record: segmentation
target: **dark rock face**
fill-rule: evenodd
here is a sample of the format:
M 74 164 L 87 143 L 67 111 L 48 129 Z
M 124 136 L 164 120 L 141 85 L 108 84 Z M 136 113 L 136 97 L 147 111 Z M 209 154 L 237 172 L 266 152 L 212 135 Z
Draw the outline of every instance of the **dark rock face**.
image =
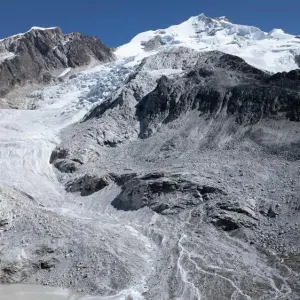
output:
M 61 148 L 56 148 L 51 154 L 49 162 L 51 164 L 53 163 L 55 167 L 63 173 L 72 173 L 76 171 L 83 163 L 78 159 L 67 159 L 69 152 L 67 149 Z
M 21 86 L 27 83 L 48 83 L 56 76 L 55 72 L 68 67 L 73 68 L 87 65 L 93 61 L 104 62 L 112 61 L 114 57 L 112 50 L 95 37 L 89 37 L 79 33 L 64 34 L 58 27 L 51 29 L 34 29 L 22 35 L 5 39 L 0 42 L 0 53 L 8 53 L 12 57 L 0 61 L 0 96 L 3 96 L 10 92 L 15 86 Z
M 58 159 L 62 159 L 66 158 L 69 154 L 69 153 L 68 149 L 58 148 L 54 150 L 51 154 L 50 158 L 49 163 L 53 163 L 54 161 Z
M 206 210 L 208 214 L 208 218 L 212 224 L 221 229 L 225 231 L 232 231 L 241 228 L 252 228 L 257 226 L 258 219 L 255 212 L 255 207 L 249 207 L 249 203 L 245 204 L 246 203 L 242 204 L 241 201 L 232 202 L 232 199 L 225 199 L 221 202 L 213 203 L 208 203 Z
M 65 173 L 71 173 L 75 172 L 79 168 L 81 164 L 75 161 L 66 159 L 59 159 L 55 161 L 54 166 L 62 172 Z
M 300 122 L 300 98 L 299 93 L 300 89 L 299 70 L 269 76 L 265 73 L 248 65 L 241 59 L 227 54 L 211 53 L 205 61 L 202 57 L 198 62 L 197 67 L 182 78 L 176 79 L 170 79 L 164 76 L 160 80 L 155 90 L 143 98 L 137 105 L 136 115 L 140 123 L 140 138 L 146 138 L 150 136 L 163 124 L 167 124 L 175 120 L 193 110 L 197 110 L 202 115 L 212 118 L 222 115 L 235 118 L 236 122 L 241 125 L 255 125 L 261 120 L 270 116 L 283 115 L 289 120 Z
M 208 195 L 223 195 L 227 193 L 217 188 L 199 184 L 185 179 L 178 175 L 159 173 L 151 173 L 140 177 L 136 176 L 123 185 L 121 194 L 113 200 L 112 205 L 119 210 L 132 211 L 140 209 L 147 206 L 157 213 L 164 214 L 176 214 L 185 209 L 195 207 L 199 205 L 209 197 Z
M 87 196 L 101 190 L 107 186 L 111 183 L 111 179 L 110 176 L 105 176 L 98 178 L 97 176 L 93 176 L 86 174 L 86 175 L 82 177 L 68 183 L 67 182 L 66 190 L 69 192 L 80 192 L 82 196 Z
M 157 36 L 152 39 L 146 42 L 142 42 L 141 44 L 147 52 L 148 51 L 152 51 L 157 49 L 162 46 L 166 44 L 162 39 L 161 36 Z
M 102 176 L 90 175 L 92 174 L 87 174 L 74 180 L 70 180 L 66 185 L 66 191 L 74 193 L 76 192 L 80 192 L 81 196 L 88 196 L 97 192 L 108 186 L 113 183 L 115 183 L 120 186 L 124 185 L 128 181 L 137 176 L 137 173 L 122 174 L 118 174 L 110 173 Z
M 121 185 L 122 191 L 111 203 L 117 210 L 132 211 L 138 210 L 144 207 L 148 207 L 152 210 L 159 214 L 166 215 L 175 215 L 185 210 L 195 209 L 195 217 L 199 216 L 203 216 L 207 222 L 224 231 L 233 231 L 242 228 L 252 228 L 257 226 L 258 219 L 255 210 L 255 203 L 238 201 L 232 201 L 232 195 L 228 195 L 226 191 L 216 187 L 204 184 L 184 178 L 183 174 L 171 174 L 160 172 L 155 172 L 140 176 L 134 176 L 126 182 Z

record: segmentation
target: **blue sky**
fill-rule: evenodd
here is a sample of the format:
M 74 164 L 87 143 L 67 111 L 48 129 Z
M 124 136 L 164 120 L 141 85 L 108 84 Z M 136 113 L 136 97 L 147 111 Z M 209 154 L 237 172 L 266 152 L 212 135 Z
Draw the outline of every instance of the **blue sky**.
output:
M 235 23 L 257 26 L 266 31 L 276 28 L 281 28 L 290 33 L 300 34 L 300 0 L 208 0 L 204 1 L 198 0 L 82 0 L 50 0 L 46 1 L 38 0 L 0 0 L 0 38 L 25 31 L 34 26 L 48 27 L 59 26 L 67 33 L 74 31 L 79 31 L 91 35 L 97 36 L 110 46 L 118 46 L 125 43 L 138 33 L 145 30 L 163 28 L 180 23 L 191 16 L 203 13 L 212 17 L 225 15 Z

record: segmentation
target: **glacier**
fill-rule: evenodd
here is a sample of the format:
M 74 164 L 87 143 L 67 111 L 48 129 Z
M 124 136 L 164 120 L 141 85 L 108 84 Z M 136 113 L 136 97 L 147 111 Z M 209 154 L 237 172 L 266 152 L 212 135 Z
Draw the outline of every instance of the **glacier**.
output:
M 263 31 L 256 27 L 250 26 L 233 24 L 223 19 L 214 19 L 201 14 L 201 15 L 193 17 L 182 23 L 165 29 L 143 32 L 134 37 L 129 43 L 119 47 L 116 52 L 118 58 L 136 56 L 139 60 L 162 48 L 185 46 L 200 51 L 208 51 L 217 50 L 240 57 L 250 64 L 258 68 L 273 72 L 289 71 L 299 67 L 295 61 L 295 55 L 300 55 L 300 40 L 295 36 L 285 33 L 280 29 L 275 29 L 268 33 Z M 158 48 L 148 52 L 143 45 L 150 41 L 154 41 L 156 38 L 159 42 Z

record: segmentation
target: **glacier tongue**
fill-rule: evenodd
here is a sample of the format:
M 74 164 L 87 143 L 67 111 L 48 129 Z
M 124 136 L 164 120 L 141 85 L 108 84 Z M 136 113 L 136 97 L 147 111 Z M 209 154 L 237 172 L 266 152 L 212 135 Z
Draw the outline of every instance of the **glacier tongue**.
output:
M 168 28 L 154 31 L 149 31 L 139 34 L 128 43 L 118 48 L 116 52 L 118 57 L 127 57 L 134 56 L 143 57 L 148 55 L 163 47 L 171 47 L 186 46 L 199 51 L 204 51 L 217 50 L 242 57 L 250 64 L 258 68 L 273 72 L 289 71 L 299 67 L 295 60 L 295 56 L 300 54 L 300 40 L 295 38 L 295 36 L 285 33 L 281 30 L 275 29 L 268 33 L 265 32 L 256 27 L 233 24 L 223 17 L 213 19 L 202 14 L 198 16 L 193 17 L 182 23 Z M 147 47 L 151 43 L 151 48 Z
M 0 112 L 0 163 L 1 169 L 6 171 L 0 173 L 0 182 L 4 184 L 11 185 L 16 189 L 20 189 L 35 198 L 43 200 L 47 204 L 53 202 L 61 197 L 59 184 L 52 184 L 57 182 L 56 177 L 49 162 L 49 159 L 52 151 L 59 142 L 58 136 L 61 129 L 80 120 L 90 109 L 95 101 L 100 102 L 120 84 L 130 69 L 123 70 L 119 62 L 100 66 L 94 68 L 80 73 L 74 78 L 65 83 L 61 83 L 34 91 L 30 96 L 36 100 L 36 105 L 41 107 L 36 110 L 24 110 L 2 109 Z M 39 188 L 35 187 L 37 182 L 40 182 Z

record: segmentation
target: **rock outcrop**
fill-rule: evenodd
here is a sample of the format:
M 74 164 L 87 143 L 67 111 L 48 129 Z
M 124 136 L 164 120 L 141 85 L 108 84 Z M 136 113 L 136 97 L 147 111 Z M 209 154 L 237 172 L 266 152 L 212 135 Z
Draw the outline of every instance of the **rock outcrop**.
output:
M 133 178 L 127 182 L 122 187 L 122 192 L 112 201 L 112 205 L 119 210 L 132 211 L 140 209 L 144 207 L 149 207 L 154 211 L 161 214 L 177 214 L 182 210 L 198 206 L 211 196 L 208 195 L 216 195 L 219 197 L 226 194 L 225 192 L 215 187 L 205 185 L 182 178 L 179 174 L 165 174 L 162 172 L 156 172 Z
M 214 52 L 207 54 L 202 54 L 194 68 L 181 78 L 175 79 L 169 79 L 165 76 L 160 79 L 155 90 L 144 97 L 137 105 L 136 115 L 140 123 L 139 137 L 147 138 L 157 131 L 162 125 L 170 123 L 178 119 L 183 115 L 195 110 L 207 118 L 214 119 L 222 115 L 228 118 L 233 117 L 238 124 L 245 126 L 257 124 L 260 120 L 272 116 L 282 116 L 291 121 L 299 121 L 300 100 L 299 93 L 299 70 L 288 73 L 270 77 L 265 73 L 248 65 L 240 58 L 218 52 Z

